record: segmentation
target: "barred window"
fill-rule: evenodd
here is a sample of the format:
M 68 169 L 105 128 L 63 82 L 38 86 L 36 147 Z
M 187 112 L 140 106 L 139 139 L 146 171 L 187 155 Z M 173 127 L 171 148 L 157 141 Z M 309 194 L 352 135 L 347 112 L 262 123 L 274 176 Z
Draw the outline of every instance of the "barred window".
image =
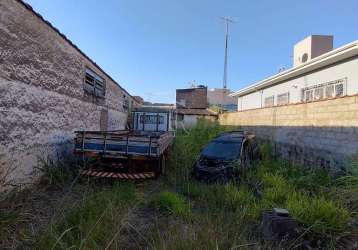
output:
M 277 105 L 285 105 L 289 103 L 289 92 L 285 93 L 284 93 L 277 96 Z
M 305 95 L 304 99 L 306 103 L 307 102 L 313 101 L 313 91 L 312 89 L 311 90 L 307 90 L 305 91 Z
M 88 68 L 86 68 L 85 74 L 85 78 L 84 89 L 86 92 L 94 95 L 100 97 L 105 97 L 105 83 L 104 79 Z
M 344 95 L 344 87 L 342 83 L 335 85 L 335 95 L 336 97 L 340 97 Z
M 264 106 L 266 107 L 270 107 L 274 106 L 274 96 L 269 96 L 271 97 L 266 97 L 264 101 Z
M 328 85 L 326 88 L 326 98 L 330 98 L 334 97 L 334 85 Z
M 159 120 L 158 124 L 163 124 L 164 122 L 164 118 L 163 116 L 151 115 L 143 115 L 141 116 L 140 117 L 140 123 L 149 124 L 155 124 L 157 123 L 157 119 L 159 116 Z
M 306 88 L 302 89 L 302 101 L 307 102 L 313 101 L 316 100 L 321 100 L 326 98 L 330 98 L 339 97 L 346 95 L 346 78 L 342 79 L 341 79 L 326 83 L 316 85 Z
M 325 88 L 322 87 L 314 89 L 314 100 L 319 100 L 324 98 L 324 89 Z

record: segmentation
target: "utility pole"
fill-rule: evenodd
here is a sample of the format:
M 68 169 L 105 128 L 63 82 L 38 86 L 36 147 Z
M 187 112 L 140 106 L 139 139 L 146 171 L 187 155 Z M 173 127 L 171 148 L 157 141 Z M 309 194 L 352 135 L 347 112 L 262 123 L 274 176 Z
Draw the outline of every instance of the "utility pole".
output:
M 234 23 L 234 20 L 228 17 L 221 17 L 221 19 L 223 19 L 225 23 L 226 28 L 225 31 L 225 49 L 224 66 L 223 84 L 223 88 L 226 89 L 227 87 L 227 66 L 228 50 L 228 46 L 229 28 L 229 23 Z

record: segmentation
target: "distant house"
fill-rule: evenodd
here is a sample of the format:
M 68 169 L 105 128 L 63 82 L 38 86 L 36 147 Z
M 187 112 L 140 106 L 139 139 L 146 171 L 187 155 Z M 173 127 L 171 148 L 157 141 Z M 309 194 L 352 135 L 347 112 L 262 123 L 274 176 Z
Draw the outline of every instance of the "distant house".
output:
M 176 114 L 177 128 L 189 128 L 195 125 L 200 118 L 211 120 L 216 120 L 218 114 L 208 109 L 207 92 L 207 86 L 198 85 L 200 86 L 184 89 L 176 89 Z
M 238 111 L 284 105 L 312 102 L 358 94 L 358 41 L 353 42 L 333 50 L 333 36 L 312 35 L 299 42 L 294 46 L 293 67 L 287 70 L 281 71 L 277 74 L 235 92 L 231 96 L 238 98 Z
M 182 127 L 188 128 L 192 127 L 197 123 L 198 119 L 206 119 L 212 121 L 216 121 L 218 118 L 218 114 L 215 112 L 208 109 L 188 109 L 183 108 L 179 109 L 176 109 L 177 127 L 178 128 L 184 128 Z
M 213 106 L 217 106 L 227 111 L 236 111 L 237 109 L 237 99 L 229 95 L 233 93 L 229 90 L 231 89 L 222 88 L 211 88 L 213 89 L 208 89 L 207 94 L 207 99 L 209 107 Z

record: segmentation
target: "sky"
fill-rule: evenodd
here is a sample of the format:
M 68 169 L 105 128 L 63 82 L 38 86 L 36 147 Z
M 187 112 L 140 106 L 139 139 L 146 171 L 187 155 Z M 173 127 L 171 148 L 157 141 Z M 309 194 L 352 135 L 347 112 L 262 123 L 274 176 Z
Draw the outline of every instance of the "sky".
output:
M 358 29 L 357 0 L 221 0 L 26 0 L 32 7 L 55 26 L 110 75 L 132 95 L 141 95 L 146 101 L 157 102 L 175 103 L 175 89 L 186 88 L 194 81 L 198 84 L 206 85 L 210 88 L 222 88 L 224 60 L 225 26 L 220 17 L 227 16 L 232 17 L 236 22 L 229 27 L 228 88 L 235 91 L 277 73 L 279 68 L 292 68 L 293 45 L 311 34 L 334 35 L 334 47 L 338 47 L 358 39 Z

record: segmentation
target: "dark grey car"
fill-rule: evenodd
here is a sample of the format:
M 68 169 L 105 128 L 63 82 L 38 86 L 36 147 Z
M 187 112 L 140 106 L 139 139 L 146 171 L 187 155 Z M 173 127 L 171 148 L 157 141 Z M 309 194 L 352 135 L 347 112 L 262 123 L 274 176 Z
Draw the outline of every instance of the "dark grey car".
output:
M 232 132 L 227 132 L 220 135 L 207 144 L 202 150 L 198 159 L 194 164 L 193 175 L 197 180 L 207 182 L 219 182 L 224 183 L 234 178 L 240 170 L 244 170 L 249 168 L 255 164 L 260 158 L 260 154 L 258 145 L 253 134 L 248 133 L 241 131 L 230 131 Z

